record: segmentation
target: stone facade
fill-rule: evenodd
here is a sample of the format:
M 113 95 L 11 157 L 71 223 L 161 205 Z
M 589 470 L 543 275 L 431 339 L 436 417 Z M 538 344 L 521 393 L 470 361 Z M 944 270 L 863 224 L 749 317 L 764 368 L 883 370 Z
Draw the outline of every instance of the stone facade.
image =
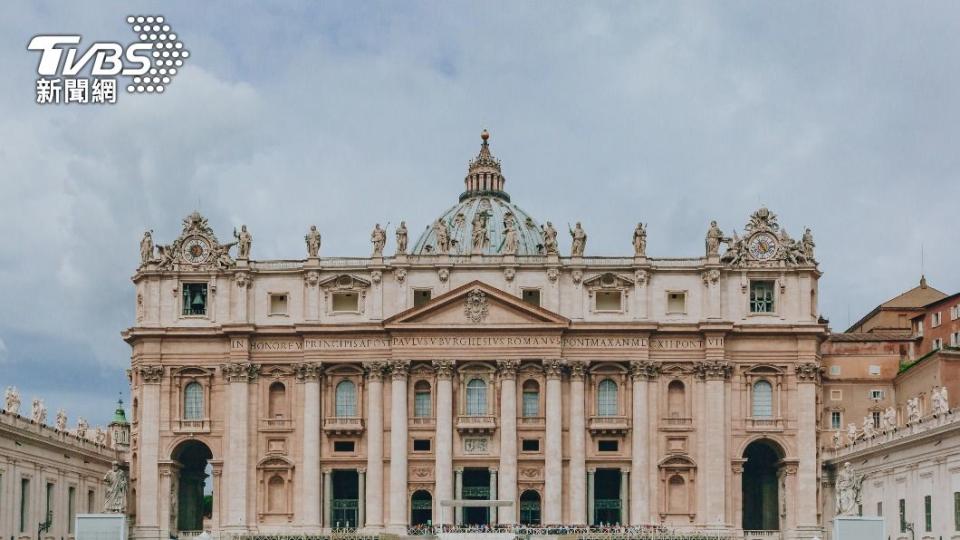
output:
M 123 461 L 122 435 L 118 436 L 120 444 L 116 444 L 109 434 L 116 433 L 112 426 L 110 430 L 97 429 L 87 432 L 82 423 L 79 430 L 65 428 L 66 415 L 60 414 L 54 427 L 21 415 L 35 412 L 18 410 L 19 401 L 8 388 L 6 406 L 0 413 L 0 536 L 6 539 L 31 540 L 38 538 L 49 540 L 74 538 L 74 517 L 79 513 L 103 513 L 107 489 L 103 481 L 113 463 Z M 39 525 L 47 521 L 47 515 L 50 519 L 44 531 L 38 531 Z
M 714 223 L 707 233 L 703 258 L 647 258 L 646 237 L 657 225 L 624 231 L 625 257 L 590 257 L 585 227 L 571 229 L 575 255 L 560 256 L 552 223 L 539 224 L 511 202 L 485 134 L 480 154 L 471 164 L 459 205 L 433 222 L 407 254 L 405 228 L 397 254 L 386 255 L 384 229 L 373 229 L 371 258 L 320 257 L 319 233 L 308 232 L 306 260 L 262 261 L 231 255 L 199 213 L 186 218 L 182 235 L 169 245 L 141 247 L 142 264 L 134 276 L 138 318 L 123 335 L 132 348 L 133 442 L 131 456 L 135 536 L 156 538 L 202 528 L 224 532 L 314 532 L 340 526 L 401 532 L 411 523 L 658 523 L 681 529 L 705 528 L 735 533 L 757 529 L 810 538 L 821 534 L 817 414 L 820 389 L 820 344 L 827 331 L 817 316 L 817 270 L 810 233 L 793 241 L 765 207 L 752 214 L 742 237 L 726 237 Z M 494 499 L 516 503 L 496 509 L 441 507 L 441 500 Z M 203 489 L 214 493 L 209 511 L 197 507 Z M 246 230 L 245 255 L 256 253 Z

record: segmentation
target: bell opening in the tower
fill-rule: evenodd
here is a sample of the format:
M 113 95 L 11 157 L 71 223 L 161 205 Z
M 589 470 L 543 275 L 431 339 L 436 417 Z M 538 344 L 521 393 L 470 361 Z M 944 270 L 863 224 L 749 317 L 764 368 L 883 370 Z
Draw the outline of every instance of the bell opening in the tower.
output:
M 783 452 L 776 443 L 766 440 L 752 442 L 745 450 L 743 456 L 746 460 L 743 467 L 742 484 L 742 526 L 744 530 L 779 530 L 780 521 L 779 498 L 785 494 L 779 493 L 779 477 Z

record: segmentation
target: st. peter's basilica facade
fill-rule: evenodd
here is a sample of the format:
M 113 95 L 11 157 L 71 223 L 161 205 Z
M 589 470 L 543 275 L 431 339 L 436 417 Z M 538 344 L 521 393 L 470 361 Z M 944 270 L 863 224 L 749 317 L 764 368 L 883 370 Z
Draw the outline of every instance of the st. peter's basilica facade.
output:
M 554 226 L 536 220 L 512 203 L 484 132 L 480 154 L 471 162 L 459 202 L 408 243 L 406 224 L 389 234 L 376 226 L 371 257 L 321 257 L 320 234 L 307 231 L 305 260 L 257 260 L 251 257 L 253 238 L 245 227 L 235 232 L 236 242 L 222 245 L 204 218 L 195 212 L 184 220 L 182 236 L 162 247 L 146 234 L 141 246 L 142 264 L 135 274 L 136 322 L 123 335 L 132 348 L 132 516 L 135 536 L 157 538 L 203 529 L 224 532 L 307 533 L 338 527 L 397 532 L 422 523 L 661 524 L 677 529 L 717 529 L 734 535 L 775 530 L 790 538 L 821 535 L 818 447 L 819 346 L 827 331 L 817 317 L 817 268 L 810 231 L 794 241 L 765 207 L 750 215 L 742 235 L 725 236 L 714 222 L 707 229 L 703 258 L 647 258 L 645 225 L 633 231 L 633 253 L 620 257 L 586 256 L 587 235 L 579 224 L 573 228 L 571 256 L 559 255 Z

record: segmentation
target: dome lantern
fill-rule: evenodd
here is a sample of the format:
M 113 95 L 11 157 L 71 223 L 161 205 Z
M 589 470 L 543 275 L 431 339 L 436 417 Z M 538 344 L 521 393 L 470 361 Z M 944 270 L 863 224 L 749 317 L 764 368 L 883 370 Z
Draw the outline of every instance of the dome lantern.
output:
M 482 142 L 479 154 L 469 164 L 468 173 L 464 180 L 465 190 L 460 196 L 460 201 L 479 195 L 486 195 L 503 199 L 509 201 L 510 197 L 504 190 L 505 179 L 502 174 L 500 162 L 491 153 L 489 143 L 490 133 L 485 129 L 481 133 Z

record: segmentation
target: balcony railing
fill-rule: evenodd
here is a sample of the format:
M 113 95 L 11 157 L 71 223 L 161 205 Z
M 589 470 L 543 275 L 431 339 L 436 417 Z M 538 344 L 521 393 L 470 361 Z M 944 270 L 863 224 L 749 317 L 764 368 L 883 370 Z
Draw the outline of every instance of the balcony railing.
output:
M 262 418 L 260 421 L 260 427 L 261 431 L 290 431 L 294 429 L 294 424 L 292 419 L 288 418 Z
M 545 417 L 541 416 L 524 416 L 519 418 L 520 425 L 527 426 L 541 426 L 545 425 Z
M 960 422 L 960 416 L 957 409 L 953 409 L 944 413 L 930 414 L 915 422 L 905 425 L 900 425 L 885 431 L 878 429 L 872 437 L 865 437 L 860 432 L 853 444 L 848 440 L 841 446 L 836 448 L 828 446 L 825 450 L 828 459 L 836 459 L 846 455 L 862 451 L 873 447 L 898 441 L 903 439 L 924 437 L 926 433 L 931 431 L 935 433 L 954 428 L 950 425 Z
M 324 431 L 337 434 L 359 434 L 363 432 L 364 428 L 363 419 L 360 417 L 328 417 L 324 419 Z
M 662 426 L 667 429 L 672 429 L 683 430 L 692 428 L 693 422 L 691 417 L 664 417 L 661 421 Z
M 433 427 L 435 424 L 435 417 L 410 417 L 409 420 L 409 425 L 413 427 Z
M 496 428 L 496 417 L 491 415 L 462 415 L 457 417 L 457 430 L 462 433 L 486 433 L 493 432 Z
M 746 431 L 783 431 L 783 422 L 782 418 L 758 418 L 748 417 L 746 420 Z
M 781 532 L 778 530 L 744 530 L 744 540 L 781 540 Z
M 588 428 L 593 434 L 612 433 L 623 433 L 629 430 L 629 421 L 626 416 L 590 416 L 588 423 Z
M 174 426 L 174 431 L 178 433 L 209 433 L 211 421 L 207 418 L 205 419 L 181 419 L 177 420 Z

